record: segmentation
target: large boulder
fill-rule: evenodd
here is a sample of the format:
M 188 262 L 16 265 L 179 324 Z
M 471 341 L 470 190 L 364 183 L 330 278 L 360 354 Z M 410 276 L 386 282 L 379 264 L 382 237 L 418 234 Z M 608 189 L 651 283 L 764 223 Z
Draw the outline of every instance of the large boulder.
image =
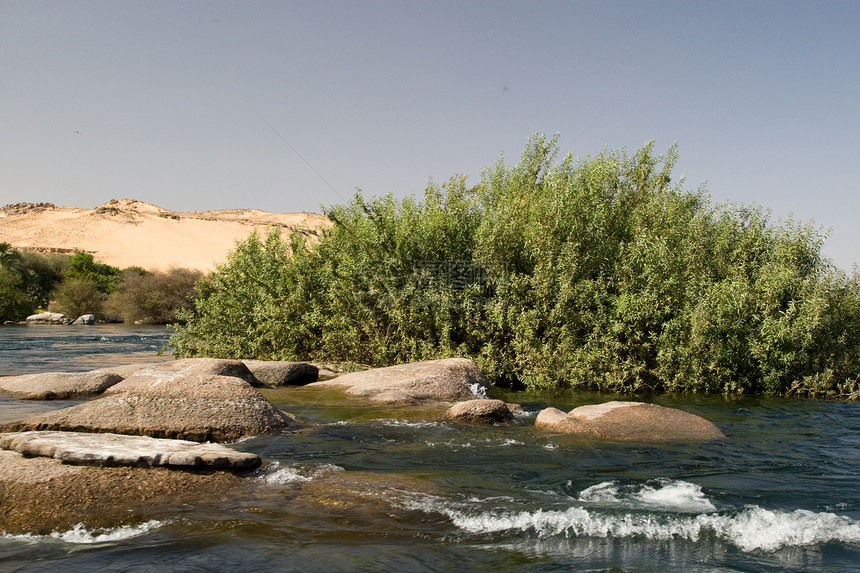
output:
M 317 381 L 319 370 L 317 366 L 308 363 L 298 362 L 243 360 L 243 362 L 259 382 L 258 386 L 273 388 L 287 386 L 303 385 Z
M 726 437 L 713 423 L 696 415 L 679 410 L 640 402 L 613 401 L 607 403 L 583 406 L 574 409 L 567 413 L 555 408 L 544 409 L 538 415 L 535 422 L 537 428 L 566 433 L 597 436 L 608 439 L 644 441 L 668 441 L 713 440 Z
M 452 358 L 405 364 L 345 374 L 330 380 L 315 382 L 307 387 L 340 389 L 351 395 L 363 397 L 377 403 L 457 402 L 483 396 L 488 385 L 486 377 L 473 361 L 461 358 Z
M 130 366 L 124 371 L 130 374 L 122 382 L 112 387 L 107 393 L 121 393 L 129 390 L 139 385 L 147 386 L 157 380 L 168 379 L 175 376 L 179 377 L 188 376 L 223 376 L 239 378 L 251 385 L 258 385 L 259 381 L 242 361 L 235 360 L 204 358 L 187 358 L 151 364 L 141 368 Z M 117 368 L 111 371 L 119 371 Z
M 204 444 L 183 440 L 160 439 L 143 436 L 134 436 L 106 433 L 98 434 L 73 432 L 34 431 L 18 433 L 0 434 L 0 449 L 14 451 L 29 457 L 41 456 L 58 459 L 67 464 L 80 465 L 188 468 L 208 468 L 238 470 L 255 469 L 261 465 L 261 458 L 256 454 L 236 451 L 219 444 Z
M 15 376 L 0 377 L 0 391 L 9 394 L 16 399 L 71 399 L 100 394 L 107 389 L 121 381 L 123 377 L 116 373 L 99 370 L 80 373 L 58 372 L 41 373 Z
M 137 435 L 198 441 L 231 441 L 249 436 L 276 433 L 293 424 L 296 418 L 277 409 L 247 382 L 236 377 L 212 375 L 191 375 L 179 372 L 164 372 L 160 377 L 151 373 L 135 374 L 121 383 L 132 382 L 123 392 L 107 394 L 98 399 L 66 408 L 29 417 L 22 421 L 0 427 L 0 431 L 60 430 Z
M 79 317 L 71 323 L 74 325 L 94 325 L 96 321 L 95 315 L 91 314 L 86 314 Z
M 507 423 L 513 421 L 514 415 L 505 402 L 501 400 L 491 399 L 475 399 L 457 403 L 447 410 L 444 415 L 445 419 L 449 420 L 488 424 Z

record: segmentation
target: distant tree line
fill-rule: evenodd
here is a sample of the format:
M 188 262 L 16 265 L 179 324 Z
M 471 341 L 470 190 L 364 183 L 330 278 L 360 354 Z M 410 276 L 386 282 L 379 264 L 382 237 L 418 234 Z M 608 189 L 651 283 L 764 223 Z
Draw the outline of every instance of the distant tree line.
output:
M 193 306 L 177 314 L 184 321 L 173 340 L 178 355 L 303 360 L 347 360 L 376 365 L 454 356 L 473 357 L 494 382 L 536 388 L 573 387 L 623 392 L 680 391 L 857 398 L 860 369 L 860 278 L 840 271 L 820 254 L 825 235 L 814 226 L 791 221 L 773 222 L 761 207 L 712 204 L 706 190 L 688 191 L 670 177 L 677 151 L 655 156 L 651 143 L 629 156 L 625 151 L 607 151 L 575 162 L 569 154 L 559 160 L 556 139 L 538 135 L 531 140 L 516 166 L 500 161 L 484 170 L 480 184 L 468 188 L 465 177 L 455 176 L 442 185 L 429 182 L 422 199 L 364 198 L 359 191 L 349 203 L 326 210 L 333 224 L 314 245 L 295 234 L 285 239 L 277 230 L 239 242 L 224 265 L 198 283 Z
M 13 249 L 9 243 L 1 242 L 0 247 L 0 322 L 19 321 L 40 310 L 49 310 L 64 314 L 72 320 L 84 314 L 94 314 L 100 320 L 165 324 L 177 321 L 176 312 L 189 303 L 188 297 L 202 273 L 190 269 L 172 268 L 166 271 L 148 271 L 139 267 L 119 268 L 96 262 L 91 254 L 79 252 L 73 255 L 54 254 L 44 255 L 30 251 Z

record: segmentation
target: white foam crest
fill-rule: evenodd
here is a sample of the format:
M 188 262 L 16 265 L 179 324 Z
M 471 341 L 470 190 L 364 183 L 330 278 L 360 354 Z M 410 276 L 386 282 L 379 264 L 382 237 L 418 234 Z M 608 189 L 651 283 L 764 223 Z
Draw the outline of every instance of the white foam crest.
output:
M 716 507 L 707 498 L 699 485 L 679 480 L 658 479 L 650 484 L 621 488 L 614 482 L 605 482 L 589 487 L 580 493 L 578 500 L 587 503 L 610 504 L 616 504 L 626 507 L 645 507 L 663 511 L 694 513 L 708 513 L 716 511 Z
M 279 462 L 275 461 L 263 470 L 261 474 L 261 479 L 267 483 L 284 485 L 282 484 L 309 482 L 315 479 L 323 477 L 339 471 L 344 471 L 344 468 L 333 464 L 324 464 L 315 466 L 293 465 L 283 465 Z
M 814 545 L 832 542 L 851 544 L 860 544 L 860 522 L 828 512 L 818 513 L 806 510 L 796 510 L 791 512 L 767 510 L 756 506 L 750 506 L 734 516 L 713 515 L 709 516 L 701 516 L 703 522 L 719 536 L 732 542 L 745 552 L 757 550 L 772 552 L 784 547 L 793 547 Z
M 54 539 L 68 543 L 79 544 L 94 544 L 126 540 L 143 534 L 162 526 L 165 522 L 157 520 L 151 520 L 144 523 L 132 526 L 121 526 L 109 529 L 88 530 L 83 523 L 79 523 L 69 530 L 64 532 L 53 532 L 47 535 L 23 534 L 19 535 L 3 534 L 1 538 L 15 540 L 33 540 Z
M 486 388 L 482 385 L 478 383 L 474 383 L 469 385 L 468 386 L 470 392 L 477 398 L 481 399 L 485 399 L 489 396 L 487 396 Z
M 587 537 L 619 539 L 641 537 L 651 540 L 684 540 L 696 542 L 704 535 L 711 536 L 736 547 L 744 552 L 760 551 L 770 553 L 786 548 L 804 547 L 836 542 L 851 545 L 860 545 L 860 522 L 828 512 L 768 510 L 757 506 L 750 506 L 732 512 L 706 513 L 691 515 L 660 513 L 641 509 L 616 512 L 578 506 L 555 510 L 518 511 L 479 510 L 474 503 L 487 501 L 471 499 L 469 505 L 431 496 L 422 496 L 404 500 L 403 504 L 409 509 L 444 515 L 459 529 L 472 534 L 526 533 L 541 539 L 562 536 L 566 538 Z M 590 488 L 592 501 L 613 498 L 612 487 L 603 484 L 597 489 Z

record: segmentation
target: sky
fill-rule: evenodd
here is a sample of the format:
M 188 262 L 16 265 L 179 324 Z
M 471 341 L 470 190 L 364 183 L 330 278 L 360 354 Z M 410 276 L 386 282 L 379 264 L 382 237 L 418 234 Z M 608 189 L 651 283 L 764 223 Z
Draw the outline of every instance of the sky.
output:
M 252 208 L 275 212 L 314 211 L 349 200 L 357 188 L 366 196 L 421 194 L 431 178 L 439 184 L 459 173 L 478 184 L 482 169 L 500 158 L 516 164 L 531 135 L 559 133 L 559 148 L 579 159 L 617 148 L 633 153 L 650 139 L 661 153 L 677 142 L 679 158 L 673 173 L 690 191 L 705 187 L 714 201 L 756 204 L 771 210 L 773 221 L 790 217 L 829 230 L 823 253 L 848 272 L 860 259 L 860 124 L 860 1 L 652 1 L 644 0 L 554 1 L 458 0 L 166 1 L 0 0 L 0 203 L 37 202 L 91 208 L 115 198 L 139 199 L 175 211 Z

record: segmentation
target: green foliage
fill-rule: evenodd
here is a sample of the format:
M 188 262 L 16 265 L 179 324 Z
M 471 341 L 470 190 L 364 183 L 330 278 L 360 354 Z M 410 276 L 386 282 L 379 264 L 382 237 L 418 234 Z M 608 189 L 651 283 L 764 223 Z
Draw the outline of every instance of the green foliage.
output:
M 66 272 L 66 279 L 78 279 L 92 282 L 96 284 L 99 291 L 105 294 L 110 294 L 115 290 L 120 280 L 120 270 L 112 266 L 100 263 L 94 261 L 93 255 L 86 253 L 78 252 L 71 259 L 68 264 L 68 268 Z
M 91 280 L 76 278 L 67 278 L 54 292 L 53 301 L 50 306 L 52 310 L 63 314 L 72 320 L 86 314 L 93 314 L 99 319 L 103 318 L 103 311 L 105 299 L 105 294 L 101 292 L 99 284 Z
M 130 267 L 122 270 L 120 281 L 116 289 L 108 298 L 106 307 L 109 312 L 122 317 L 126 323 L 166 324 L 177 320 L 176 312 L 188 306 L 196 282 L 202 278 L 202 272 L 194 270 L 181 268 L 172 268 L 167 271 L 159 271 L 149 272 L 139 267 Z
M 21 275 L 2 265 L 0 265 L 0 324 L 4 321 L 18 321 L 33 313 L 36 308 L 35 302 L 24 290 Z
M 609 150 L 577 162 L 569 155 L 558 161 L 556 139 L 534 136 L 516 166 L 501 159 L 483 172 L 481 184 L 469 189 L 460 175 L 439 186 L 430 181 L 422 199 L 365 198 L 358 192 L 350 203 L 327 210 L 333 225 L 314 246 L 294 235 L 288 246 L 277 231 L 239 243 L 224 265 L 199 284 L 194 307 L 180 315 L 187 323 L 173 340 L 178 354 L 279 359 L 347 360 L 378 365 L 458 355 L 474 358 L 495 382 L 518 382 L 534 388 L 568 386 L 624 392 L 667 391 L 755 393 L 856 398 L 860 360 L 860 279 L 837 271 L 819 254 L 825 236 L 815 227 L 791 221 L 774 224 L 760 207 L 712 204 L 705 190 L 687 191 L 670 179 L 677 151 L 655 156 L 650 143 L 632 155 Z

